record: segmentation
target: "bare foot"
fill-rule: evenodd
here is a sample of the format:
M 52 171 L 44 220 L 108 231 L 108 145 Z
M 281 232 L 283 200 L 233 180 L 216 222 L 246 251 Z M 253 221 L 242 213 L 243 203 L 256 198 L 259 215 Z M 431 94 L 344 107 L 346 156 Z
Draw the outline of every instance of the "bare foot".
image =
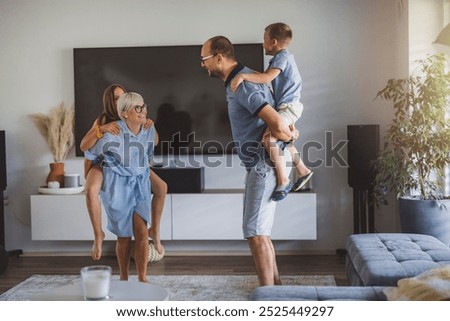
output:
M 91 252 L 91 256 L 93 260 L 100 260 L 100 259 L 102 255 L 102 244 L 105 237 L 105 234 L 102 230 L 102 235 L 98 237 L 95 237 L 92 247 Z
M 159 254 L 164 255 L 165 253 L 165 249 L 161 242 L 159 235 L 157 237 L 156 234 L 151 228 L 148 231 L 148 235 L 153 241 L 155 248 L 158 252 Z

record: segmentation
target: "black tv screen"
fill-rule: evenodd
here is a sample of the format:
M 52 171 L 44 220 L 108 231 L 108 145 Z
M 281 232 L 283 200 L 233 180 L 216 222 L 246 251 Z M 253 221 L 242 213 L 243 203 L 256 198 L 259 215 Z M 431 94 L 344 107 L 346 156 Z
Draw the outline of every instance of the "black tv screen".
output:
M 106 87 L 113 83 L 122 84 L 127 90 L 141 94 L 149 107 L 148 117 L 154 120 L 161 141 L 155 150 L 155 154 L 233 154 L 233 147 L 223 81 L 216 79 L 210 79 L 206 70 L 201 67 L 200 60 L 201 45 L 181 46 L 124 47 L 116 48 L 74 48 L 75 124 L 76 156 L 84 156 L 79 147 L 82 138 L 102 111 L 102 95 Z M 262 71 L 264 63 L 262 43 L 255 44 L 235 44 L 235 55 L 238 61 L 257 71 Z

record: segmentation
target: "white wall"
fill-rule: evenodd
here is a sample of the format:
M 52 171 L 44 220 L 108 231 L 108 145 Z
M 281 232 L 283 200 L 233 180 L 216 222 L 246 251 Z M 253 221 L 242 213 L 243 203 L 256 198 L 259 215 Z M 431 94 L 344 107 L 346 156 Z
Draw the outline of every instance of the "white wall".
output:
M 409 11 L 410 22 L 409 25 L 409 46 L 411 70 L 413 70 L 415 66 L 415 61 L 419 59 L 423 59 L 426 55 L 445 51 L 450 55 L 450 51 L 442 45 L 437 45 L 433 43 L 439 33 L 450 21 L 450 0 L 410 0 Z
M 6 130 L 7 142 L 8 204 L 5 208 L 6 244 L 8 249 L 21 248 L 26 252 L 58 250 L 88 250 L 90 243 L 48 243 L 30 241 L 30 195 L 37 192 L 37 187 L 44 183 L 52 157 L 45 142 L 27 115 L 37 112 L 45 112 L 62 101 L 70 105 L 74 102 L 72 48 L 77 47 L 137 46 L 188 44 L 200 44 L 210 37 L 219 34 L 225 35 L 235 42 L 261 42 L 264 26 L 279 20 L 288 23 L 295 32 L 291 50 L 295 55 L 304 80 L 303 92 L 305 111 L 300 123 L 301 137 L 297 147 L 308 141 L 317 141 L 325 146 L 325 131 L 333 132 L 333 144 L 346 139 L 346 125 L 351 124 L 380 124 L 383 129 L 391 117 L 390 110 L 373 98 L 389 78 L 404 76 L 408 69 L 408 2 L 399 0 L 231 0 L 227 1 L 201 0 L 132 0 L 128 1 L 104 0 L 89 1 L 47 0 L 0 0 L 0 105 L 1 110 L 0 129 Z M 317 241 L 281 242 L 276 244 L 277 249 L 303 251 L 333 251 L 344 246 L 345 238 L 352 233 L 352 191 L 347 184 L 347 169 L 334 163 L 315 168 L 314 187 L 317 193 L 318 237 Z M 242 187 L 243 171 L 236 166 L 231 169 L 206 169 L 206 188 Z M 396 231 L 396 211 L 383 209 L 376 219 L 378 231 Z M 66 172 L 82 172 L 82 158 L 75 158 L 73 150 L 66 163 Z M 208 244 L 211 248 L 246 248 L 245 243 L 233 244 Z M 325 150 L 309 154 L 311 159 L 325 159 Z M 168 249 L 176 250 L 190 245 L 167 242 Z M 194 243 L 191 248 L 202 249 L 204 244 Z M 346 149 L 340 152 L 346 160 Z M 65 230 L 71 226 L 60 226 Z

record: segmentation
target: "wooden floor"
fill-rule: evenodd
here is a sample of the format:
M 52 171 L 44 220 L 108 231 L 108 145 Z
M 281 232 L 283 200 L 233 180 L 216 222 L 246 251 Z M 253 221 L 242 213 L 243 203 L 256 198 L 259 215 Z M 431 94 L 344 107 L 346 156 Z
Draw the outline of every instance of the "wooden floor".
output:
M 115 256 L 105 257 L 95 263 L 90 257 L 57 256 L 45 257 L 22 257 L 10 257 L 8 267 L 0 276 L 0 293 L 4 292 L 18 284 L 34 274 L 78 274 L 82 266 L 97 264 L 104 264 L 113 267 L 113 273 L 118 275 L 118 268 Z M 149 264 L 149 275 L 243 275 L 256 274 L 251 256 L 166 256 L 163 260 Z M 334 275 L 337 285 L 348 285 L 345 271 L 345 258 L 338 255 L 302 255 L 292 256 L 284 255 L 277 258 L 280 275 Z M 130 265 L 131 273 L 135 274 L 134 262 Z

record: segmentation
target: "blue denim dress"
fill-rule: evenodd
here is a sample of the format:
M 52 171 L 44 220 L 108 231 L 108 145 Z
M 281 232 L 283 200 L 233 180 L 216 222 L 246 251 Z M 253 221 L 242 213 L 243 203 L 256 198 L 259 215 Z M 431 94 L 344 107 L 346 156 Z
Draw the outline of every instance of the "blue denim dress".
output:
M 133 212 L 143 218 L 146 222 L 150 222 L 151 201 L 149 173 L 150 174 L 149 162 L 152 157 L 156 133 L 154 126 L 148 129 L 141 128 L 140 132 L 136 135 L 132 134 L 124 121 L 117 121 L 122 130 L 118 136 L 107 133 L 89 150 L 85 152 L 85 157 L 90 160 L 100 160 L 104 175 L 100 196 L 108 218 L 107 229 L 119 237 L 130 237 L 134 235 L 133 228 Z

